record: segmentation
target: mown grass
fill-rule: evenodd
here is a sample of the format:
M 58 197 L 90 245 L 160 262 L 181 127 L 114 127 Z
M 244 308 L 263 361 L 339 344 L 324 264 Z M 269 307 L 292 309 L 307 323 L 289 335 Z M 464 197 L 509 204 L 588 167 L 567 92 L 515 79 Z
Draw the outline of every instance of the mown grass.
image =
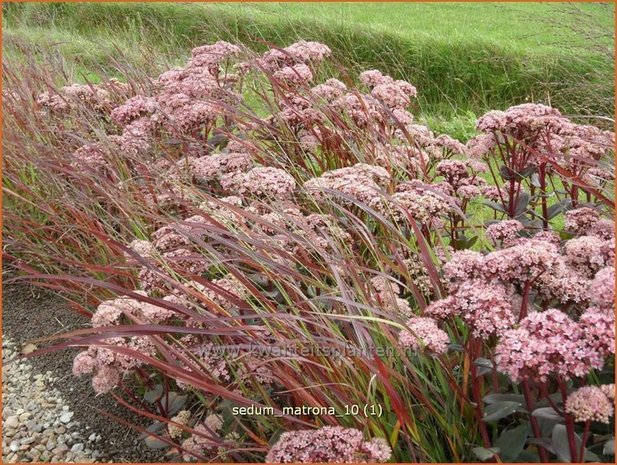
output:
M 464 139 L 469 135 L 475 116 L 487 110 L 530 101 L 549 103 L 570 114 L 601 115 L 612 116 L 614 111 L 613 60 L 614 5 L 610 4 L 500 4 L 318 3 L 150 4 L 94 3 L 58 4 L 4 4 L 3 33 L 6 55 L 22 57 L 35 46 L 37 59 L 50 56 L 65 63 L 71 80 L 96 80 L 105 75 L 117 75 L 120 63 L 127 62 L 155 73 L 184 61 L 192 47 L 218 39 L 240 41 L 255 49 L 265 49 L 267 44 L 286 45 L 300 38 L 324 42 L 333 48 L 342 68 L 351 75 L 358 70 L 378 68 L 393 76 L 408 80 L 419 88 L 417 113 L 433 127 Z

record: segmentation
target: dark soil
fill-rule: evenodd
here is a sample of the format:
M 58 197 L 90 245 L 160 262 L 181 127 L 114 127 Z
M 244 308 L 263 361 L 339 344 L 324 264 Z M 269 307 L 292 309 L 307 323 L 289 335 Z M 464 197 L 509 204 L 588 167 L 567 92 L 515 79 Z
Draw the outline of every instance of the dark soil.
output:
M 147 462 L 156 463 L 165 462 L 164 451 L 149 449 L 140 437 L 140 432 L 107 416 L 103 412 L 111 414 L 124 420 L 132 425 L 149 426 L 148 420 L 121 406 L 109 395 L 95 395 L 88 377 L 74 377 L 72 373 L 72 362 L 77 350 L 69 349 L 30 358 L 34 371 L 41 372 L 52 371 L 57 380 L 54 387 L 60 391 L 64 400 L 74 414 L 74 419 L 80 422 L 83 431 L 95 432 L 101 435 L 101 441 L 96 443 L 96 448 L 104 455 L 103 459 L 115 462 Z M 23 344 L 37 338 L 59 334 L 75 329 L 88 326 L 88 320 L 69 308 L 65 301 L 58 296 L 46 291 L 21 284 L 2 284 L 2 322 L 3 334 L 9 337 L 18 344 Z

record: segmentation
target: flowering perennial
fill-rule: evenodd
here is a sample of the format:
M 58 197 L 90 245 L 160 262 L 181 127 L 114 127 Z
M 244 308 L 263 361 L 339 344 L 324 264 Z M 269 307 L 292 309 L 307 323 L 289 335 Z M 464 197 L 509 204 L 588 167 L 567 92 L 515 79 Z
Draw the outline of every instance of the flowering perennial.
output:
M 381 463 L 388 461 L 391 455 L 391 450 L 386 441 L 379 438 L 365 441 L 360 430 L 348 428 L 326 426 L 316 430 L 308 430 L 283 433 L 277 442 L 270 450 L 266 458 L 266 463 L 291 463 L 295 462 L 304 463 Z

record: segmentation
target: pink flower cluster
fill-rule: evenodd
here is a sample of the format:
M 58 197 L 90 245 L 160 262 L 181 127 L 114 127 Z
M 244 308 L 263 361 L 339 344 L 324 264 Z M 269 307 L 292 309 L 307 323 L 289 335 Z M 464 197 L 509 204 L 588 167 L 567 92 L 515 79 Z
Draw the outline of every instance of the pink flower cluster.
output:
M 316 430 L 291 431 L 283 433 L 278 440 L 270 449 L 266 457 L 266 463 L 382 463 L 388 461 L 391 455 L 391 450 L 386 441 L 379 438 L 368 441 L 364 440 L 362 432 L 356 429 L 330 426 L 326 426 Z
M 595 168 L 594 160 L 598 160 L 607 155 L 614 145 L 614 133 L 591 126 L 575 124 L 560 114 L 558 110 L 542 104 L 523 104 L 508 108 L 506 111 L 490 111 L 477 120 L 476 128 L 485 134 L 476 138 L 468 147 L 474 156 L 485 156 L 491 154 L 495 146 L 509 138 L 517 148 L 519 158 L 518 169 L 524 169 L 523 162 L 540 164 L 549 159 L 556 160 L 563 166 L 573 169 L 584 176 L 589 169 Z
M 330 103 L 338 98 L 342 96 L 347 89 L 347 87 L 344 83 L 337 79 L 332 78 L 327 80 L 323 83 L 316 86 L 311 89 L 311 93 L 316 96 Z
M 52 112 L 56 112 L 61 113 L 80 108 L 85 108 L 89 110 L 102 111 L 108 110 L 112 106 L 114 98 L 125 96 L 130 92 L 129 86 L 114 79 L 112 79 L 102 84 L 74 84 L 63 87 L 57 92 L 50 91 L 46 91 L 38 95 L 37 100 L 38 104 Z
M 529 103 L 531 104 L 523 104 L 511 107 L 505 111 L 490 111 L 477 120 L 476 128 L 482 132 L 488 132 L 519 133 L 542 127 L 550 121 L 559 122 L 563 119 L 559 111 L 546 105 Z
M 450 342 L 448 334 L 437 326 L 437 322 L 434 319 L 426 317 L 413 317 L 408 320 L 406 326 L 410 329 L 402 331 L 399 335 L 399 343 L 402 347 L 409 348 L 415 351 L 422 351 L 426 350 L 434 354 L 438 355 L 446 353 Z
M 237 104 L 241 98 L 235 91 L 233 87 L 237 80 L 233 75 L 228 73 L 221 77 L 222 66 L 227 66 L 229 61 L 237 58 L 241 51 L 237 46 L 221 41 L 214 44 L 195 48 L 192 52 L 192 57 L 185 67 L 173 69 L 162 74 L 155 81 L 156 86 L 154 96 L 136 95 L 111 111 L 111 119 L 124 128 L 120 141 L 129 148 L 133 145 L 144 146 L 153 131 L 161 129 L 174 136 L 181 136 L 199 131 L 211 124 L 221 115 L 225 113 L 228 106 Z M 147 132 L 134 125 L 141 120 L 140 126 L 148 125 Z M 136 142 L 132 139 L 143 139 Z
M 520 381 L 529 378 L 545 382 L 553 375 L 559 375 L 567 379 L 585 376 L 593 369 L 601 369 L 604 364 L 603 356 L 593 346 L 582 326 L 574 321 L 564 313 L 556 309 L 550 309 L 543 312 L 533 312 L 521 321 L 518 328 L 505 331 L 496 346 L 495 353 L 498 370 L 507 375 L 514 381 Z
M 283 82 L 289 85 L 299 86 L 300 85 L 306 84 L 314 78 L 311 69 L 306 65 L 301 63 L 291 66 L 284 67 L 278 70 L 273 73 L 273 78 Z
M 614 414 L 614 404 L 605 393 L 602 387 L 594 386 L 585 386 L 578 389 L 569 395 L 565 404 L 565 412 L 573 416 L 575 422 L 583 422 L 594 421 L 609 424 L 611 418 Z M 613 390 L 614 392 L 614 385 L 612 385 Z
M 437 175 L 443 176 L 444 182 L 450 186 L 453 193 L 455 192 L 458 197 L 462 200 L 468 200 L 485 194 L 485 186 L 486 182 L 483 178 L 479 176 L 479 173 L 484 172 L 488 169 L 486 165 L 478 160 L 470 159 L 464 161 L 447 159 L 440 161 L 436 166 L 435 171 Z
M 599 213 L 594 209 L 586 207 L 576 209 L 567 211 L 565 214 L 565 229 L 574 233 L 575 234 L 587 234 L 593 226 L 599 221 L 600 217 Z
M 198 457 L 207 457 L 214 456 L 218 448 L 219 443 L 218 436 L 223 424 L 222 418 L 219 415 L 211 414 L 204 421 L 204 422 L 193 427 L 194 432 L 190 436 L 182 442 L 182 448 L 185 450 L 182 455 L 185 461 L 195 460 Z
M 518 220 L 507 220 L 489 225 L 486 230 L 486 236 L 494 246 L 501 246 L 506 248 L 510 246 L 515 245 L 520 237 L 518 233 L 524 229 L 524 226 Z
M 237 301 L 243 301 L 248 298 L 250 294 L 244 285 L 233 275 L 230 274 L 223 278 L 213 280 L 214 289 L 207 289 L 203 286 L 197 286 L 203 294 L 227 311 L 238 306 L 227 299 L 230 297 Z
M 88 349 L 77 354 L 73 362 L 73 374 L 77 376 L 94 373 L 92 380 L 93 389 L 99 394 L 108 392 L 118 385 L 123 375 L 143 365 L 145 361 L 139 358 L 138 354 L 151 357 L 155 355 L 155 348 L 150 338 L 146 337 L 133 336 L 128 338 L 110 338 L 102 340 L 99 346 L 92 345 Z M 135 356 L 128 355 L 133 352 Z
M 614 246 L 615 242 L 614 238 L 610 240 L 604 240 L 595 236 L 582 236 L 572 239 L 566 242 L 564 248 L 566 261 L 568 265 L 586 277 L 592 277 L 599 270 L 613 263 L 614 257 Z
M 379 210 L 384 211 L 393 210 L 393 215 L 396 221 L 403 222 L 406 220 L 405 212 L 409 213 L 413 219 L 421 223 L 429 224 L 434 222 L 438 217 L 447 213 L 452 210 L 452 204 L 445 196 L 429 191 L 421 191 L 417 189 L 411 189 L 400 192 L 396 192 L 391 196 L 390 201 L 376 205 Z
M 331 49 L 325 45 L 317 42 L 307 41 L 302 40 L 282 49 L 274 48 L 269 50 L 256 60 L 257 67 L 271 72 L 275 72 L 285 67 L 292 66 L 296 64 L 317 64 L 324 60 L 332 54 Z
M 216 348 L 214 344 L 210 342 L 204 342 L 202 339 L 192 335 L 182 337 L 177 347 L 182 350 L 183 360 L 178 360 L 177 364 L 193 376 L 211 381 L 222 383 L 229 383 L 231 380 L 231 374 L 229 364 L 232 360 L 227 360 L 224 353 Z M 185 383 L 183 379 L 176 379 L 176 383 L 180 389 L 188 388 L 190 385 Z
M 593 304 L 610 312 L 614 306 L 615 298 L 615 270 L 614 266 L 609 266 L 598 271 L 590 285 L 588 297 Z
M 499 335 L 511 328 L 515 321 L 514 311 L 512 307 L 512 294 L 503 286 L 497 283 L 488 283 L 482 280 L 466 280 L 457 287 L 456 291 L 448 297 L 432 304 L 425 310 L 426 314 L 442 319 L 457 316 L 461 318 L 470 328 L 474 336 L 482 339 L 486 339 L 495 334 Z
M 529 239 L 514 246 L 492 252 L 482 259 L 482 272 L 485 276 L 508 283 L 523 285 L 528 282 L 533 282 L 542 276 L 556 271 L 559 263 L 562 259 L 557 247 L 547 242 Z
M 270 167 L 256 167 L 245 173 L 238 171 L 221 176 L 220 182 L 222 187 L 233 195 L 243 195 L 254 196 L 269 199 L 287 199 L 291 197 L 296 187 L 296 182 L 294 178 L 283 169 Z
M 382 307 L 391 312 L 397 317 L 403 316 L 409 318 L 413 313 L 408 301 L 399 297 L 400 292 L 400 288 L 398 284 L 389 279 L 384 276 L 377 276 L 369 280 L 375 291 L 374 294 Z
M 615 353 L 615 318 L 614 309 L 603 309 L 595 307 L 590 307 L 583 312 L 579 319 L 578 323 L 584 335 L 587 346 L 593 349 L 602 357 L 607 357 Z
M 219 64 L 224 61 L 239 55 L 241 51 L 240 47 L 223 41 L 216 42 L 218 43 L 198 47 L 193 49 L 191 53 L 192 57 L 189 63 L 190 67 L 205 67 L 216 72 L 219 72 Z
M 406 81 L 400 80 L 395 80 L 389 76 L 383 74 L 377 70 L 369 70 L 360 74 L 360 81 L 371 88 L 371 95 L 390 109 L 403 109 L 409 106 L 412 97 L 416 97 L 417 93 L 416 88 Z
M 335 198 L 343 204 L 351 204 L 351 202 L 344 197 L 348 196 L 358 201 L 366 204 L 379 195 L 379 192 L 383 190 L 390 181 L 390 175 L 385 168 L 359 163 L 351 167 L 342 168 L 325 172 L 320 177 L 310 179 L 304 183 L 304 189 L 318 201 L 326 197 L 332 197 L 334 194 L 328 191 L 335 191 L 344 195 L 340 197 Z
M 131 356 L 130 352 L 151 356 L 155 355 L 155 348 L 150 338 L 143 336 L 133 336 L 131 337 L 115 337 L 102 340 L 100 345 L 92 345 L 85 351 L 79 353 L 74 359 L 73 372 L 76 376 L 95 372 L 92 383 L 96 393 L 103 393 L 110 390 L 118 384 L 123 374 L 129 372 L 145 363 L 137 356 Z M 115 299 L 102 302 L 93 315 L 91 321 L 93 326 L 98 327 L 120 325 L 124 319 L 145 323 L 159 323 L 168 322 L 178 315 L 175 312 L 164 307 L 126 297 L 120 297 Z M 146 295 L 141 290 L 136 293 Z
M 197 158 L 193 158 L 189 160 L 191 172 L 195 178 L 200 181 L 207 181 L 219 178 L 227 173 L 242 172 L 248 171 L 253 165 L 252 157 L 249 153 L 233 152 L 224 152 L 219 154 L 207 155 Z

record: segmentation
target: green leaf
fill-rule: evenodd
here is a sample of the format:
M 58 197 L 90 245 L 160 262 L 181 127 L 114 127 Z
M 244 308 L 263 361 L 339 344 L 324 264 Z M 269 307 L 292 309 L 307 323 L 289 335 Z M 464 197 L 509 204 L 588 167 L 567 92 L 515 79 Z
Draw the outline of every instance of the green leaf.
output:
M 483 204 L 493 209 L 494 210 L 504 213 L 508 213 L 502 204 L 486 200 L 488 201 L 484 201 Z
M 609 440 L 604 444 L 604 445 L 602 453 L 604 455 L 610 455 L 614 456 L 615 454 L 615 449 L 614 438 Z
M 548 220 L 552 219 L 570 207 L 571 203 L 571 199 L 565 199 L 551 205 L 547 208 L 547 218 Z
M 477 242 L 478 238 L 478 236 L 474 236 L 469 239 L 468 239 L 466 244 L 466 248 L 470 248 Z
M 488 422 L 497 421 L 510 415 L 522 409 L 522 404 L 519 402 L 505 401 L 501 401 L 488 405 L 484 412 L 483 422 Z
M 601 384 L 610 384 L 614 382 L 615 378 L 615 371 L 612 369 L 604 369 L 598 373 L 598 382 Z
M 534 165 L 528 165 L 527 167 L 520 172 L 520 176 L 524 178 L 529 176 L 536 172 L 537 167 Z
M 448 345 L 448 351 L 453 352 L 464 352 L 464 350 L 465 350 L 463 345 L 456 343 L 451 343 L 449 344 Z
M 493 363 L 489 360 L 485 358 L 480 357 L 473 361 L 473 364 L 479 368 L 476 371 L 477 376 L 479 377 L 492 372 L 494 367 Z
M 514 462 L 523 450 L 526 443 L 529 431 L 529 423 L 526 422 L 514 428 L 503 432 L 495 442 L 495 447 L 499 448 L 501 452 L 500 455 L 503 462 Z
M 149 448 L 154 449 L 161 449 L 169 447 L 171 445 L 155 437 L 150 436 L 145 439 L 145 443 Z
M 499 167 L 499 172 L 502 179 L 509 181 L 517 176 L 515 172 L 508 167 L 504 165 L 503 165 Z
M 163 387 L 160 383 L 159 384 L 155 386 L 155 388 L 145 393 L 144 397 L 144 401 L 152 403 L 159 399 L 160 399 L 163 394 Z
M 522 394 L 504 393 L 492 393 L 494 394 L 489 394 L 484 397 L 483 401 L 488 404 L 493 404 L 497 402 L 503 401 L 507 401 L 518 402 L 522 404 L 524 401 L 524 397 Z
M 570 463 L 572 462 L 570 454 L 569 445 L 566 427 L 560 424 L 554 426 L 551 437 L 553 448 L 557 456 L 560 461 Z M 578 451 L 578 444 L 577 449 Z
M 550 395 L 549 398 L 552 402 L 553 404 L 560 405 L 562 400 L 561 393 L 557 392 Z M 541 398 L 536 404 L 537 407 L 546 407 L 551 406 L 551 404 L 547 398 Z
M 538 445 L 543 447 L 550 453 L 554 454 L 556 452 L 554 452 L 551 439 L 546 437 L 537 438 L 533 437 L 529 437 L 527 441 L 527 444 L 532 445 Z
M 554 428 L 552 434 L 552 442 L 555 453 L 560 461 L 568 463 L 577 462 L 579 458 L 575 457 L 572 461 L 570 455 L 566 426 L 557 423 Z M 585 448 L 584 459 L 586 461 L 600 461 L 597 455 Z M 578 434 L 574 433 L 575 445 L 577 452 L 580 451 L 582 440 Z
M 589 462 L 600 462 L 600 457 L 596 454 L 592 452 L 587 449 L 585 449 L 584 456 L 584 461 Z
M 474 360 L 473 364 L 479 367 L 489 368 L 493 369 L 494 365 L 490 360 L 482 357 L 479 357 Z
M 453 241 L 452 240 L 452 245 L 458 250 L 463 249 L 467 249 L 471 248 L 477 241 L 479 237 L 475 236 L 468 238 L 464 235 L 462 235 Z
M 485 461 L 491 459 L 500 452 L 499 449 L 494 447 L 489 449 L 482 447 L 473 447 L 472 452 L 475 456 L 477 458 L 481 461 Z
M 541 186 L 538 174 L 537 173 L 533 173 L 530 178 L 530 182 L 533 186 L 537 187 L 541 187 Z
M 529 204 L 530 200 L 530 194 L 524 191 L 522 191 L 519 195 L 517 201 L 515 209 L 515 215 L 516 217 L 522 215 L 526 210 Z
M 536 463 L 540 462 L 539 454 L 538 454 L 537 450 L 527 448 L 520 453 L 518 458 L 520 463 Z
M 156 421 L 146 428 L 144 432 L 140 435 L 140 439 L 144 439 L 144 440 L 151 437 L 153 437 L 148 434 L 149 433 L 157 434 L 160 429 L 165 426 L 165 423 L 160 421 Z
M 533 417 L 542 418 L 546 420 L 553 421 L 561 423 L 564 419 L 560 414 L 551 407 L 544 407 L 535 409 L 532 413 Z
M 170 392 L 168 395 L 168 400 L 166 408 L 168 415 L 173 415 L 179 411 L 185 404 L 188 397 L 187 395 L 178 395 L 174 392 Z

